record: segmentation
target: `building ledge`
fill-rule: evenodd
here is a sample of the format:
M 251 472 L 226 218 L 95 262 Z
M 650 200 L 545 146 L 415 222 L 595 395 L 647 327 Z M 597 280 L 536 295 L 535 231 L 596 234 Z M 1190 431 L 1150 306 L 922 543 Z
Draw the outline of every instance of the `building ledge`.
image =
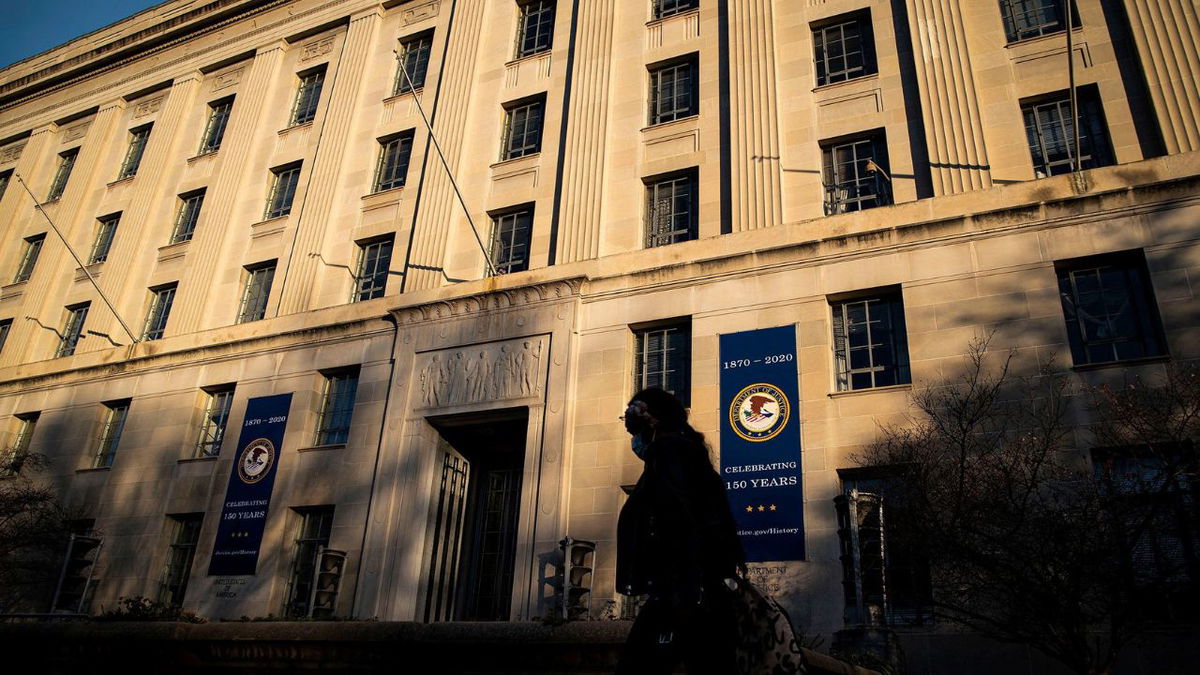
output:
M 912 383 L 902 384 L 855 390 L 829 392 L 827 396 L 834 399 L 880 393 L 887 393 L 901 391 L 908 391 L 912 389 Z

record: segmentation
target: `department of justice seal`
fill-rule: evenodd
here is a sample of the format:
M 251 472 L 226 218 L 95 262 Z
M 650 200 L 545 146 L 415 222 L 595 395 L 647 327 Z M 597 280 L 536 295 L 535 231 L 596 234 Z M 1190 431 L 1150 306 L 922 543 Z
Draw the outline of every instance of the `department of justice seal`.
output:
M 729 421 L 732 429 L 743 439 L 754 442 L 767 441 L 776 436 L 785 428 L 790 416 L 790 404 L 784 393 L 776 386 L 765 383 L 756 383 L 742 389 L 732 400 L 729 410 Z
M 275 449 L 272 443 L 263 437 L 248 443 L 239 456 L 237 463 L 239 477 L 245 484 L 254 484 L 266 477 L 275 459 Z

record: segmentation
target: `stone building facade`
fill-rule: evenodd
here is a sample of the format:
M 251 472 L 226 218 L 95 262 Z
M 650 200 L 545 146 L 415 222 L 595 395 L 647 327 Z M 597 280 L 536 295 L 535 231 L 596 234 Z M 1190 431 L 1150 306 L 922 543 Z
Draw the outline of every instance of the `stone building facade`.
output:
M 311 557 L 320 545 L 347 553 L 334 615 L 400 620 L 531 618 L 553 610 L 545 567 L 565 535 L 596 542 L 592 611 L 614 596 L 615 515 L 640 469 L 617 417 L 635 387 L 658 382 L 677 389 L 720 457 L 719 335 L 774 326 L 795 327 L 806 558 L 762 565 L 801 623 L 825 635 L 847 624 L 834 502 L 856 450 L 908 411 L 910 389 L 954 373 L 973 335 L 995 331 L 994 346 L 1037 364 L 1055 360 L 1083 380 L 1155 372 L 1167 360 L 1197 358 L 1200 303 L 1190 277 L 1200 272 L 1200 116 L 1197 7 L 1187 0 L 1080 0 L 1069 20 L 1059 1 L 771 0 L 294 0 L 173 0 L 0 71 L 0 429 L 6 447 L 43 453 L 53 461 L 44 474 L 102 537 L 91 611 L 136 594 L 165 599 L 211 618 L 306 613 Z M 281 393 L 293 394 L 255 576 L 207 576 L 249 400 Z M 1105 359 L 1073 341 L 1061 279 L 1110 267 L 1134 281 L 1112 292 L 1138 300 L 1147 328 Z M 884 311 L 900 329 L 869 344 L 866 368 L 845 353 L 846 316 Z M 1082 171 L 1071 172 L 1069 70 L 1076 80 Z

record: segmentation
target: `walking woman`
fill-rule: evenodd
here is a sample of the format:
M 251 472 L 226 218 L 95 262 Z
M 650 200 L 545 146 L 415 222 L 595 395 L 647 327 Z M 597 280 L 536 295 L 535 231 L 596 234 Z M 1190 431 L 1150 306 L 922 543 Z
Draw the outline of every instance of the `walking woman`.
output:
M 622 594 L 650 596 L 640 611 L 622 653 L 616 675 L 671 673 L 682 660 L 689 675 L 732 675 L 737 672 L 733 596 L 726 583 L 745 562 L 722 482 L 710 461 L 704 436 L 688 425 L 686 408 L 672 395 L 655 387 L 638 392 L 630 401 L 623 419 L 635 454 L 645 463 L 643 473 L 621 512 L 618 524 L 617 587 Z

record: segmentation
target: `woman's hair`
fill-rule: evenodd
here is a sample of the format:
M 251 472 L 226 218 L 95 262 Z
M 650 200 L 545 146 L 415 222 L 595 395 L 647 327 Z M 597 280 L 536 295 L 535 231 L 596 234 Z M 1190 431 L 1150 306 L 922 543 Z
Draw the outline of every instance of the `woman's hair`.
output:
M 686 409 L 680 401 L 672 394 L 658 387 L 649 387 L 634 394 L 630 401 L 640 401 L 646 404 L 648 413 L 658 421 L 657 429 L 661 432 L 672 433 L 677 433 L 696 444 L 701 450 L 705 462 L 711 466 L 711 461 L 708 456 L 708 448 L 704 435 L 690 426 Z

